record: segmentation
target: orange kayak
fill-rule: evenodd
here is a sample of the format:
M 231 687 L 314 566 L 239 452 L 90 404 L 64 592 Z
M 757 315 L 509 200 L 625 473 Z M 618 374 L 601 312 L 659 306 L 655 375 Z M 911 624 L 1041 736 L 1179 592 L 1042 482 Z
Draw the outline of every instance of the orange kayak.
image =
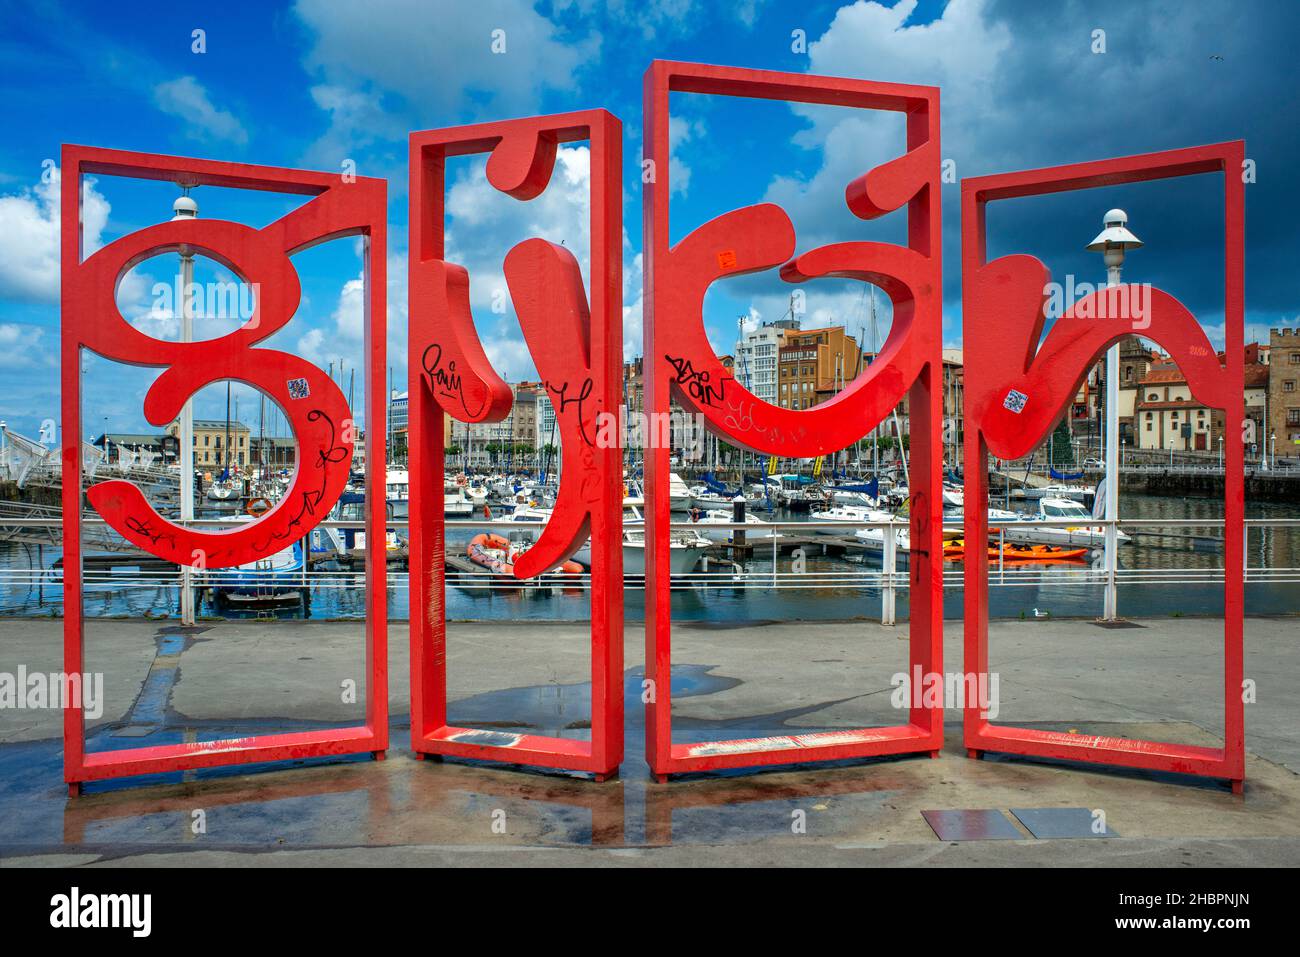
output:
M 1087 548 L 1065 548 L 1053 545 L 1012 543 L 1008 542 L 1003 545 L 1001 549 L 996 545 L 990 545 L 986 551 L 990 559 L 1000 558 L 1004 561 L 1033 562 L 1074 561 L 1085 558 L 1089 552 Z M 943 553 L 946 559 L 959 559 L 964 556 L 965 544 L 960 538 L 945 542 Z

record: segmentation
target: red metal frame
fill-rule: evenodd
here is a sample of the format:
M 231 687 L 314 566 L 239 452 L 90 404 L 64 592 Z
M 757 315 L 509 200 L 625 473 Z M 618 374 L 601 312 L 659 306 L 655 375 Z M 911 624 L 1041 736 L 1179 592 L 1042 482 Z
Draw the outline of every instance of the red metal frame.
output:
M 988 455 L 1011 459 L 1027 454 L 1053 428 L 1088 372 L 1110 345 L 1134 331 L 1166 348 L 1184 372 L 1193 394 L 1204 404 L 1224 410 L 1226 423 L 1244 420 L 1244 337 L 1243 314 L 1244 227 L 1243 142 L 1235 142 L 962 180 L 963 299 L 966 433 L 965 537 L 969 543 L 987 540 Z M 1011 255 L 986 263 L 985 208 L 990 201 L 1199 174 L 1222 173 L 1225 189 L 1225 366 L 1191 312 L 1169 294 L 1152 288 L 1139 328 L 1121 320 L 1084 317 L 1116 314 L 1118 304 L 1136 301 L 1105 288 L 1075 303 L 1055 324 L 1039 347 L 1049 270 L 1031 255 Z M 982 716 L 979 703 L 968 703 L 964 713 L 965 745 L 971 757 L 993 751 L 1227 778 L 1238 792 L 1244 782 L 1243 627 L 1244 448 L 1240 442 L 1226 442 L 1225 513 L 1224 747 L 1214 748 L 1064 733 L 992 724 Z M 983 676 L 988 670 L 988 558 L 983 548 L 968 549 L 965 565 L 965 659 L 967 672 Z M 1003 404 L 1012 388 L 1027 397 L 1020 412 Z
M 941 429 L 941 315 L 939 97 L 937 88 L 671 62 L 654 61 L 644 78 L 645 158 L 652 162 L 643 197 L 646 291 L 644 324 L 646 409 L 666 414 L 671 399 L 704 416 L 709 429 L 732 443 L 767 455 L 810 457 L 838 450 L 871 431 L 906 394 L 910 396 L 912 451 L 909 482 L 915 496 L 911 512 L 910 666 L 931 674 L 942 668 Z M 907 206 L 908 246 L 848 241 L 795 255 L 794 229 L 783 209 L 768 203 L 727 212 L 669 247 L 669 95 L 673 91 L 898 111 L 906 115 L 906 152 L 846 185 L 846 206 L 856 217 L 868 220 Z M 809 410 L 786 410 L 759 400 L 732 377 L 710 348 L 702 321 L 702 301 L 709 284 L 721 278 L 780 266 L 783 279 L 797 283 L 820 277 L 852 278 L 880 285 L 894 302 L 894 324 L 880 356 L 834 399 Z M 671 741 L 671 634 L 668 550 L 670 511 L 668 493 L 669 449 L 645 449 L 647 489 L 646 676 L 651 683 L 647 714 L 647 760 L 658 779 L 679 772 L 938 751 L 942 743 L 942 707 L 911 707 L 908 723 L 890 727 L 692 744 Z
M 109 480 L 89 487 L 85 497 L 110 526 L 138 547 L 167 560 L 188 566 L 201 554 L 205 568 L 231 567 L 264 557 L 306 536 L 327 514 L 346 484 L 352 452 L 346 399 L 325 373 L 296 355 L 253 346 L 291 321 L 301 290 L 289 255 L 327 240 L 350 236 L 367 237 L 367 464 L 370 489 L 384 488 L 386 285 L 386 181 L 361 177 L 347 183 L 340 175 L 66 145 L 62 152 L 62 389 L 65 628 L 64 669 L 70 675 L 84 672 L 81 552 L 81 350 L 85 348 L 117 362 L 165 368 L 144 398 L 144 416 L 157 426 L 171 421 L 195 391 L 213 382 L 234 378 L 262 390 L 285 411 L 298 442 L 298 464 L 290 490 L 272 510 L 235 530 L 215 533 L 188 529 L 160 517 L 133 483 Z M 387 626 L 383 496 L 371 495 L 367 511 L 367 706 L 364 726 L 87 753 L 80 702 L 64 709 L 65 778 L 74 794 L 85 781 L 198 768 L 364 752 L 382 757 L 387 747 Z M 136 330 L 121 316 L 114 301 L 117 279 L 150 255 L 194 249 L 219 261 L 258 289 L 254 316 L 240 328 L 217 339 L 183 344 L 155 339 Z M 81 177 L 94 174 L 302 194 L 315 198 L 260 231 L 229 221 L 198 219 L 162 223 L 127 235 L 82 260 L 80 219 Z
M 416 752 L 592 772 L 599 781 L 615 774 L 623 756 L 623 653 L 621 449 L 597 447 L 597 414 L 616 414 L 621 397 L 621 123 L 605 110 L 590 110 L 415 133 L 410 136 L 409 428 L 412 747 Z M 537 197 L 549 184 L 559 143 L 590 141 L 591 160 L 590 211 L 591 287 L 590 311 L 577 261 L 564 247 L 535 238 L 519 243 L 505 257 L 504 272 L 528 347 L 555 409 L 562 442 L 562 470 L 556 506 L 537 542 L 515 562 L 514 575 L 524 580 L 554 569 L 591 538 L 592 713 L 590 741 L 457 727 L 447 724 L 444 521 L 444 414 L 466 422 L 502 421 L 509 413 L 513 396 L 487 360 L 473 325 L 467 270 L 444 259 L 446 157 L 488 153 L 487 178 L 493 187 L 523 201 Z

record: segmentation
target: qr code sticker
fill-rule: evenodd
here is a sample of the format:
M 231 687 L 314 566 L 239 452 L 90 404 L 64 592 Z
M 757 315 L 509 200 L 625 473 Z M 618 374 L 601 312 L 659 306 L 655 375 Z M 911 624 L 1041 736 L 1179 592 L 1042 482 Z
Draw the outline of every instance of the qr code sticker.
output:
M 287 381 L 287 387 L 290 399 L 301 399 L 309 397 L 310 393 L 310 389 L 306 378 L 296 378 Z
M 1009 391 L 1003 403 L 1003 407 L 1014 413 L 1018 414 L 1022 412 L 1029 397 L 1025 394 L 1014 389 Z

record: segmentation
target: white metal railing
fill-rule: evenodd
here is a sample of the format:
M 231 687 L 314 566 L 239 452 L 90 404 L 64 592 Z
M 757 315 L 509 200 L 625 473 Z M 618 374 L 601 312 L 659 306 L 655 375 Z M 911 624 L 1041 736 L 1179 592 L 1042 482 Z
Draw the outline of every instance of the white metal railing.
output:
M 770 557 L 771 567 L 744 567 L 727 558 L 707 555 L 701 570 L 670 576 L 673 589 L 803 591 L 854 589 L 880 590 L 881 622 L 895 624 L 897 594 L 909 588 L 909 576 L 897 545 L 898 531 L 910 527 L 905 520 L 853 523 L 817 521 L 781 522 L 765 520 L 761 526 L 745 523 L 710 523 L 706 530 L 747 532 L 748 558 Z M 1095 545 L 1095 558 L 1086 564 L 1046 566 L 1005 562 L 1001 557 L 989 559 L 989 587 L 1065 586 L 1102 588 L 1117 608 L 1119 586 L 1134 585 L 1222 585 L 1224 567 L 1118 567 L 1118 555 L 1108 564 L 1105 550 Z M 450 568 L 446 574 L 447 585 L 471 592 L 514 591 L 563 591 L 590 587 L 591 575 L 551 573 L 528 581 L 481 573 L 462 573 Z M 159 563 L 158 571 L 83 570 L 83 584 L 89 590 L 178 588 L 181 580 L 181 567 Z M 1300 583 L 1300 568 L 1250 565 L 1251 530 L 1300 528 L 1300 519 L 1246 519 L 1243 572 L 1246 583 Z M 1165 530 L 1174 534 L 1148 533 L 1152 540 L 1222 542 L 1222 535 L 1191 538 L 1181 532 L 1192 529 L 1223 529 L 1223 519 L 1118 519 L 1114 526 L 1128 531 Z M 359 588 L 365 581 L 365 570 L 328 570 L 318 568 L 302 570 L 300 580 L 312 589 L 345 591 Z M 60 583 L 62 574 L 47 568 L 0 568 L 0 589 L 31 588 Z M 1027 519 L 1001 523 L 990 521 L 990 541 L 1005 542 L 1003 527 L 1085 527 L 1103 530 L 1110 524 L 1105 518 L 1073 519 Z M 804 561 L 822 545 L 824 550 L 854 548 L 842 567 L 815 567 L 794 571 L 797 555 L 788 555 L 787 569 L 782 569 L 782 555 L 793 547 L 805 548 Z M 445 520 L 446 531 L 500 529 L 537 534 L 543 525 L 504 519 Z M 241 584 L 284 584 L 282 574 L 240 569 Z M 60 518 L 5 518 L 3 525 L 53 529 L 63 526 Z M 883 529 L 881 549 L 847 542 L 858 529 Z M 945 566 L 942 575 L 944 587 L 960 588 L 964 583 L 963 569 Z M 317 527 L 363 530 L 364 521 L 325 520 Z M 409 587 L 406 572 L 387 571 L 387 586 L 401 590 Z M 870 552 L 880 556 L 881 568 L 861 567 L 860 557 Z M 695 522 L 671 522 L 672 532 L 702 531 Z M 192 525 L 229 527 L 229 523 L 216 519 L 194 521 Z M 631 590 L 644 589 L 644 580 L 631 576 L 624 585 Z M 407 519 L 387 519 L 386 528 L 408 528 Z M 105 525 L 98 516 L 84 516 L 83 525 Z M 730 545 L 711 542 L 711 549 L 725 554 Z M 213 584 L 219 572 L 210 572 L 200 588 Z

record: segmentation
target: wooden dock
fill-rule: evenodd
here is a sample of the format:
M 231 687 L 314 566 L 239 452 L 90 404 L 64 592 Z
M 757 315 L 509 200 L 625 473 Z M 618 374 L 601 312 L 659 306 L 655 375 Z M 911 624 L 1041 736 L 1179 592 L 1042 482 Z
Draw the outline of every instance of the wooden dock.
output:
M 801 536 L 782 533 L 775 540 L 775 549 L 778 554 L 787 555 L 800 548 L 805 554 L 832 555 L 858 554 L 869 550 L 864 543 L 852 536 L 826 535 L 813 535 Z M 760 533 L 764 537 L 749 539 L 743 544 L 713 543 L 708 552 L 723 554 L 734 559 L 760 557 L 765 553 L 770 555 L 773 551 L 773 540 L 764 533 Z

